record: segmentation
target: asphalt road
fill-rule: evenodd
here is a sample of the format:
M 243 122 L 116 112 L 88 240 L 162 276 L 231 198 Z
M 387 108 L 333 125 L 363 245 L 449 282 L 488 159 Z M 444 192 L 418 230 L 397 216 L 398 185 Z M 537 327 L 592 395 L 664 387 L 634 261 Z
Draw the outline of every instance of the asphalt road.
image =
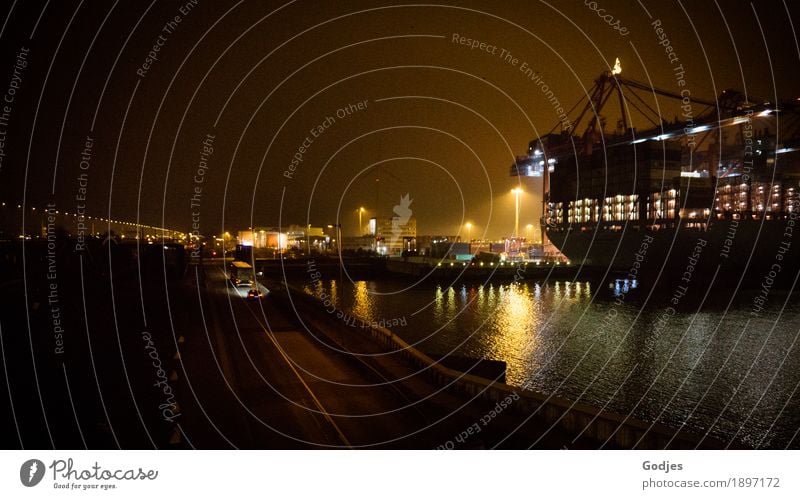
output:
M 268 293 L 259 301 L 245 300 L 246 288 L 233 288 L 220 267 L 213 265 L 194 269 L 197 276 L 186 285 L 194 284 L 196 310 L 191 313 L 180 350 L 185 384 L 182 429 L 188 441 L 199 447 L 231 446 L 248 448 L 339 447 L 375 446 L 391 441 L 416 440 L 408 436 L 429 425 L 428 416 L 391 387 L 375 385 L 385 381 L 352 357 L 335 351 L 304 329 L 292 311 Z

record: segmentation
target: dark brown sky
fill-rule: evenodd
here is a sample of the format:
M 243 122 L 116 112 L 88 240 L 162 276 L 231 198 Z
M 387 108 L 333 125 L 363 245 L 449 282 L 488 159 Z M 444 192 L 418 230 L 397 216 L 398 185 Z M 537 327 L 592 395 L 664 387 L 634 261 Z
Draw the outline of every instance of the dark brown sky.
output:
M 237 2 L 200 0 L 165 41 L 144 79 L 136 74 L 162 30 L 187 2 L 49 2 L 28 2 L 3 11 L 1 92 L 5 90 L 21 47 L 30 47 L 29 61 L 11 113 L 0 180 L 6 204 L 47 202 L 55 174 L 55 202 L 65 211 L 74 211 L 81 150 L 88 134 L 94 139 L 87 193 L 90 213 L 128 219 L 162 226 L 189 228 L 195 173 L 207 133 L 215 136 L 199 207 L 202 232 L 221 233 L 242 226 L 342 222 L 346 234 L 355 231 L 357 206 L 388 216 L 402 194 L 410 193 L 419 234 L 452 233 L 467 219 L 491 237 L 509 234 L 513 228 L 513 179 L 507 175 L 514 154 L 523 154 L 530 139 L 551 129 L 558 121 L 551 105 L 520 69 L 523 63 L 535 69 L 568 108 L 577 101 L 599 73 L 620 56 L 625 76 L 677 91 L 669 64 L 650 23 L 659 18 L 684 66 L 691 94 L 711 99 L 724 88 L 736 88 L 770 101 L 800 96 L 797 67 L 800 59 L 791 21 L 800 18 L 796 2 L 683 1 L 600 1 L 596 3 L 630 32 L 624 37 L 581 1 L 460 2 L 414 6 L 401 2 Z M 522 201 L 521 225 L 538 221 L 540 186 L 529 183 Z M 454 33 L 498 47 L 494 54 L 453 43 Z M 307 136 L 313 140 L 291 179 L 283 174 Z M 343 118 L 335 117 L 338 110 L 366 100 L 366 108 Z M 309 130 L 333 116 L 335 121 L 316 139 Z M 515 66 L 500 58 L 503 48 L 519 60 Z M 673 119 L 675 109 L 667 107 L 664 118 Z

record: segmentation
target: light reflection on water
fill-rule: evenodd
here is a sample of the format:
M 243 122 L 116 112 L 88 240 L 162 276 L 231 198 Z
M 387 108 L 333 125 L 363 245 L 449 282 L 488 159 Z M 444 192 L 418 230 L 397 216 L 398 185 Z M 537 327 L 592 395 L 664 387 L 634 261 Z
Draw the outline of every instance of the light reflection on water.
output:
M 794 393 L 800 383 L 800 360 L 792 345 L 800 329 L 800 312 L 796 304 L 788 306 L 777 322 L 777 312 L 749 321 L 747 302 L 726 314 L 721 310 L 667 314 L 668 297 L 653 297 L 645 309 L 627 303 L 594 299 L 590 283 L 567 282 L 467 285 L 452 287 L 419 287 L 393 294 L 405 284 L 386 282 L 358 282 L 338 287 L 335 281 L 324 281 L 306 291 L 329 293 L 340 306 L 374 323 L 404 317 L 408 325 L 395 327 L 393 331 L 425 352 L 504 360 L 507 364 L 507 383 L 553 394 L 627 414 L 632 411 L 639 418 L 659 421 L 675 428 L 685 423 L 687 428 L 701 434 L 713 427 L 711 434 L 728 442 L 735 434 L 737 440 L 751 446 L 786 447 L 800 426 L 800 393 Z M 619 291 L 634 289 L 637 283 L 618 283 Z M 611 295 L 621 296 L 614 287 Z M 800 446 L 796 438 L 791 447 Z
M 356 281 L 354 288 L 354 302 L 352 308 L 352 312 L 355 316 L 365 318 L 370 318 L 375 316 L 374 305 L 373 300 L 370 299 L 370 294 L 367 288 L 367 283 L 364 281 Z

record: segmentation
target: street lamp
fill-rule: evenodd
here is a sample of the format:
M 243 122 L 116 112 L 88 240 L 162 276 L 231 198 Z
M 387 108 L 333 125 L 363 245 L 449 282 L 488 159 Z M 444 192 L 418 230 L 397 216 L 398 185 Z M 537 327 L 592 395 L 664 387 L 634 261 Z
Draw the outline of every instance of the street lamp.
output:
M 511 190 L 511 192 L 515 195 L 515 220 L 514 237 L 517 238 L 519 237 L 519 224 L 520 202 L 520 196 L 524 191 L 518 187 Z
M 365 207 L 359 207 L 357 211 L 358 217 L 358 231 L 357 236 L 359 236 L 363 235 L 362 215 L 365 211 Z
M 471 235 L 472 223 L 468 222 L 465 225 L 465 226 L 467 230 L 468 238 L 468 242 L 471 242 Z

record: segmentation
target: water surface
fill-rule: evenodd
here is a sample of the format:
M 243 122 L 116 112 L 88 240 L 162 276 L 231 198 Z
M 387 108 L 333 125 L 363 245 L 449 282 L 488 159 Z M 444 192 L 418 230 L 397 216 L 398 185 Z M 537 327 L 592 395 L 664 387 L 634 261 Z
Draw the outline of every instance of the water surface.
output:
M 755 447 L 779 448 L 800 446 L 796 437 L 800 422 L 800 356 L 795 345 L 800 329 L 800 306 L 785 295 L 773 294 L 770 308 L 758 318 L 751 317 L 747 298 L 741 298 L 726 311 L 724 306 L 697 312 L 673 311 L 668 296 L 652 296 L 646 304 L 630 302 L 620 288 L 621 299 L 600 299 L 589 282 L 560 282 L 411 287 L 406 282 L 362 281 L 340 285 L 334 280 L 305 284 L 306 292 L 333 297 L 338 306 L 366 320 L 385 324 L 408 342 L 427 352 L 507 361 L 507 383 L 553 394 L 677 428 L 683 425 L 694 432 Z

